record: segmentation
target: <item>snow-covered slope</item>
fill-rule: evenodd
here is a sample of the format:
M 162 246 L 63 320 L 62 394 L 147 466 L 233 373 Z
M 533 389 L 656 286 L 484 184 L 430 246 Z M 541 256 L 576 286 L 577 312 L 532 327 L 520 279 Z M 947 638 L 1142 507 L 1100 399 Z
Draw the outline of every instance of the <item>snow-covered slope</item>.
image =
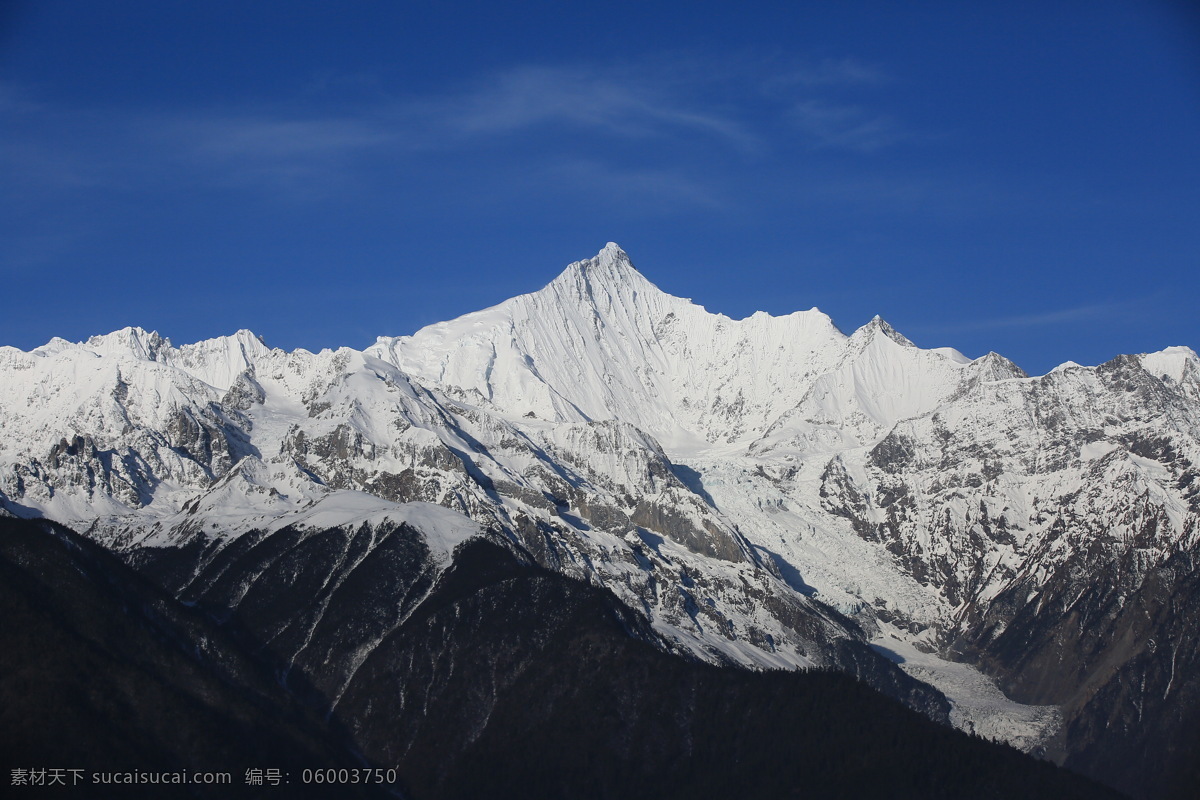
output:
M 815 309 L 777 318 L 761 313 L 736 321 L 662 292 L 636 270 L 622 249 L 611 242 L 594 258 L 572 264 L 544 289 L 457 319 L 427 327 L 410 336 L 380 339 L 368 352 L 394 364 L 417 379 L 461 390 L 464 398 L 516 417 L 530 414 L 552 422 L 619 419 L 652 434 L 668 448 L 750 441 L 801 397 L 797 391 L 838 362 L 848 341 L 824 314 Z
M 922 350 L 878 318 L 846 337 L 818 309 L 734 320 L 658 290 L 610 243 L 597 256 L 571 265 L 543 289 L 400 338 L 382 338 L 364 351 L 283 352 L 246 332 L 181 347 L 136 328 L 74 344 L 57 339 L 30 352 L 0 347 L 0 507 L 14 515 L 51 517 L 119 550 L 196 544 L 219 548 L 245 534 L 318 524 L 332 527 L 403 522 L 429 532 L 447 555 L 468 530 L 497 537 L 544 566 L 608 587 L 677 647 L 707 659 L 756 666 L 834 665 L 863 670 L 865 643 L 885 629 L 911 646 L 987 661 L 1007 626 L 1053 604 L 1085 603 L 1103 571 L 1121 563 L 1126 596 L 1164 563 L 1200 548 L 1200 358 L 1186 346 L 1117 359 L 1095 368 L 1068 365 L 1033 378 L 996 353 L 972 360 L 951 349 Z M 979 714 L 961 716 L 989 732 L 1008 730 L 1031 746 L 1038 735 Z M 948 675 L 948 693 L 980 683 L 923 661 L 925 678 Z M 463 526 L 429 513 L 429 503 L 458 514 Z M 1008 709 L 986 696 L 961 708 Z M 1054 720 L 1056 714 L 1040 709 L 1019 719 Z M 998 676 L 1020 682 L 1020 666 Z M 1039 695 L 1039 706 L 1068 701 Z

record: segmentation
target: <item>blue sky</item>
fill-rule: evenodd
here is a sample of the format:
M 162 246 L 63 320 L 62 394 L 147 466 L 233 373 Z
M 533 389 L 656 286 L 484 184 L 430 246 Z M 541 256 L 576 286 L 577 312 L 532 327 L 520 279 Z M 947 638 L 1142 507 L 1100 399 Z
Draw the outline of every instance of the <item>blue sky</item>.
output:
M 659 287 L 734 317 L 820 307 L 847 333 L 878 313 L 923 347 L 953 346 L 974 357 L 995 349 L 1036 374 L 1068 359 L 1087 364 L 1176 344 L 1200 348 L 1200 17 L 1187 2 L 1022 2 L 594 3 L 578 9 L 560 3 L 210 2 L 10 2 L 0 5 L 0 343 L 32 348 L 56 335 L 76 340 L 132 324 L 156 330 L 180 343 L 251 328 L 276 347 L 358 347 L 540 288 L 568 264 L 616 240 Z

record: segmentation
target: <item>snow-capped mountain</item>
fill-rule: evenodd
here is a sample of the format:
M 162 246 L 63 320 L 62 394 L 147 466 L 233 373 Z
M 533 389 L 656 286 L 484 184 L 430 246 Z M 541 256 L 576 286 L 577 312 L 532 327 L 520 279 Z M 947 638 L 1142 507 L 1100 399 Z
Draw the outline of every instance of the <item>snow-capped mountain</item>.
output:
M 884 656 L 948 694 L 956 724 L 1048 753 L 1123 786 L 1158 768 L 1153 745 L 1188 727 L 1200 708 L 1195 606 L 1182 603 L 1194 591 L 1200 532 L 1200 358 L 1185 346 L 1032 377 L 996 353 L 972 360 L 949 348 L 922 350 L 878 317 L 847 337 L 819 309 L 734 320 L 660 291 L 611 243 L 594 258 L 574 263 L 542 290 L 357 351 L 271 350 L 249 331 L 182 347 L 136 328 L 73 343 L 57 339 L 30 352 L 0 347 L 0 504 L 13 516 L 49 518 L 74 527 L 138 563 L 159 563 L 164 551 L 193 554 L 172 590 L 211 586 L 246 545 L 281 531 L 374 530 L 405 524 L 426 534 L 430 577 L 451 563 L 458 542 L 485 537 L 558 572 L 604 587 L 651 622 L 658 646 L 715 662 L 762 668 L 820 665 L 845 669 L 936 715 Z M 329 605 L 317 596 L 290 634 L 294 664 L 314 663 L 311 639 Z M 337 697 L 372 644 L 368 639 L 348 646 L 323 689 Z M 1133 748 L 1142 761 L 1124 773 L 1107 762 Z M 335 563 L 357 563 L 352 547 Z

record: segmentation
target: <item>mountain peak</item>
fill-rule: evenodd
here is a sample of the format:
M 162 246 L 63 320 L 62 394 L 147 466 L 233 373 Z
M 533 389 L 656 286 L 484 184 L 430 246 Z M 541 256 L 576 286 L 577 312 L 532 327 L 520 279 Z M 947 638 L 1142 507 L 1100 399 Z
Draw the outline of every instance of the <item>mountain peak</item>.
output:
M 610 241 L 605 245 L 597 255 L 598 258 L 606 256 L 610 256 L 615 259 L 622 259 L 628 262 L 629 260 L 627 253 L 615 242 Z
M 1194 376 L 1200 375 L 1200 359 L 1195 351 L 1188 347 L 1182 346 L 1173 346 L 1154 353 L 1141 354 L 1138 358 L 1147 372 L 1161 378 L 1167 378 L 1176 383 L 1182 382 L 1190 374 Z
M 861 338 L 867 342 L 873 340 L 874 334 L 879 333 L 896 343 L 905 347 L 917 347 L 914 343 L 902 334 L 897 331 L 877 313 L 871 321 L 855 332 L 854 338 Z
M 1016 378 L 1026 378 L 1030 376 L 1012 361 L 994 351 L 990 352 L 972 362 L 973 367 L 983 381 L 995 381 Z
M 94 336 L 88 339 L 85 345 L 88 349 L 100 354 L 114 355 L 120 353 L 128 353 L 139 359 L 152 361 L 157 360 L 160 351 L 171 348 L 170 341 L 162 337 L 155 331 L 147 331 L 140 327 L 126 327 L 108 334 Z
M 631 299 L 641 293 L 660 294 L 662 293 L 635 268 L 626 252 L 617 243 L 609 242 L 596 256 L 570 264 L 546 289 L 561 296 L 573 296 L 594 304 L 608 305 L 620 297 Z
M 609 242 L 592 258 L 577 262 L 568 267 L 568 271 L 576 267 L 583 273 L 601 280 L 614 278 L 621 282 L 625 282 L 632 276 L 642 277 L 632 263 L 627 253 L 615 242 Z

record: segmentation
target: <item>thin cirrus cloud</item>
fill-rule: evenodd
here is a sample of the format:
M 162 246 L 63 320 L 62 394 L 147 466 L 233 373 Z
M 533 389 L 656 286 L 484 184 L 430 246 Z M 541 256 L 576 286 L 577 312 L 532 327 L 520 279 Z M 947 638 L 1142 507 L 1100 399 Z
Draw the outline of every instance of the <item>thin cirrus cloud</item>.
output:
M 970 321 L 948 326 L 946 330 L 963 331 L 976 331 L 1046 327 L 1070 323 L 1123 317 L 1133 312 L 1135 302 L 1127 303 L 1101 303 L 1041 312 L 988 319 Z
M 520 150 L 524 134 L 545 134 L 543 141 L 557 156 L 595 157 L 575 134 L 637 147 L 685 142 L 754 159 L 767 157 L 773 148 L 766 129 L 772 116 L 783 119 L 813 146 L 869 154 L 904 138 L 901 126 L 892 118 L 861 105 L 847 105 L 822 99 L 840 88 L 884 83 L 888 78 L 857 61 L 845 60 L 776 72 L 739 65 L 723 71 L 702 69 L 685 61 L 665 67 L 520 66 L 497 73 L 455 91 L 376 103 L 341 117 L 296 118 L 229 115 L 219 120 L 183 121 L 178 127 L 192 154 L 199 159 L 254 160 L 261 169 L 285 169 L 296 160 L 348 164 L 361 157 L 401 160 L 418 154 L 422 157 L 465 150 L 484 144 Z M 608 166 L 619 171 L 632 172 L 615 150 Z
M 892 117 L 856 105 L 836 105 L 817 100 L 805 100 L 794 105 L 788 115 L 791 121 L 815 146 L 857 151 L 867 153 L 878 151 L 901 140 L 904 135 L 898 124 Z
M 875 152 L 906 138 L 903 128 L 893 116 L 883 113 L 861 103 L 849 103 L 842 98 L 846 92 L 877 89 L 893 82 L 894 78 L 877 67 L 853 58 L 824 59 L 816 64 L 804 64 L 778 70 L 762 81 L 762 93 L 784 106 L 782 115 L 804 138 L 810 146 L 820 149 L 836 149 L 865 153 Z
M 436 127 L 464 135 L 507 133 L 539 125 L 560 124 L 627 137 L 640 137 L 686 133 L 706 135 L 744 149 L 753 149 L 758 141 L 738 120 L 691 107 L 677 95 L 679 87 L 612 71 L 583 68 L 520 67 L 501 74 L 473 91 L 426 106 Z
M 280 158 L 345 155 L 385 148 L 393 152 L 454 150 L 536 129 L 566 129 L 622 139 L 665 138 L 702 135 L 724 145 L 750 152 L 759 141 L 739 120 L 703 110 L 679 97 L 681 87 L 637 78 L 619 71 L 576 67 L 525 67 L 509 69 L 459 91 L 370 105 L 349 116 L 333 118 L 296 118 L 228 115 L 218 121 L 178 119 L 173 123 L 200 156 Z
M 711 191 L 704 190 L 706 167 L 677 154 L 673 145 L 687 142 L 692 154 L 725 152 L 756 161 L 771 154 L 771 116 L 788 121 L 814 145 L 864 153 L 887 146 L 900 135 L 896 122 L 859 105 L 845 105 L 826 99 L 843 89 L 884 83 L 887 76 L 853 59 L 787 66 L 748 58 L 715 69 L 711 63 L 682 57 L 641 63 L 512 67 L 447 91 L 373 100 L 351 108 L 309 97 L 305 106 L 270 109 L 193 108 L 141 113 L 101 109 L 78 109 L 31 103 L 10 87 L 0 86 L 0 115 L 23 123 L 0 136 L 0 158 L 23 165 L 28 183 L 68 190 L 83 185 L 214 185 L 284 191 L 289 197 L 315 197 L 367 178 L 377 166 L 436 163 L 437 158 L 486 147 L 506 149 L 511 158 L 544 165 L 548 156 L 576 165 L 551 176 L 562 181 L 573 173 L 594 173 L 601 157 L 620 185 L 656 186 L 658 195 L 686 198 L 694 205 L 720 205 Z M 648 171 L 635 156 L 642 147 L 662 147 L 674 164 Z M 588 143 L 612 142 L 602 158 Z M 541 150 L 529 147 L 524 135 L 539 134 Z
M 565 154 L 583 147 L 564 133 L 576 132 L 619 141 L 707 137 L 716 146 L 748 152 L 758 146 L 758 140 L 739 119 L 706 111 L 700 102 L 687 102 L 681 85 L 637 79 L 620 71 L 574 67 L 518 67 L 452 92 L 368 104 L 337 113 L 315 106 L 298 110 L 250 111 L 211 108 L 139 113 L 61 108 L 45 105 L 4 103 L 0 115 L 21 118 L 22 125 L 2 135 L 0 151 L 43 186 L 116 183 L 164 180 L 222 184 L 254 182 L 294 184 L 298 178 L 326 179 L 351 175 L 362 166 L 459 151 L 487 143 L 519 150 L 523 142 L 515 135 L 536 131 L 549 133 L 553 146 Z M 56 165 L 60 176 L 32 168 L 38 164 Z

